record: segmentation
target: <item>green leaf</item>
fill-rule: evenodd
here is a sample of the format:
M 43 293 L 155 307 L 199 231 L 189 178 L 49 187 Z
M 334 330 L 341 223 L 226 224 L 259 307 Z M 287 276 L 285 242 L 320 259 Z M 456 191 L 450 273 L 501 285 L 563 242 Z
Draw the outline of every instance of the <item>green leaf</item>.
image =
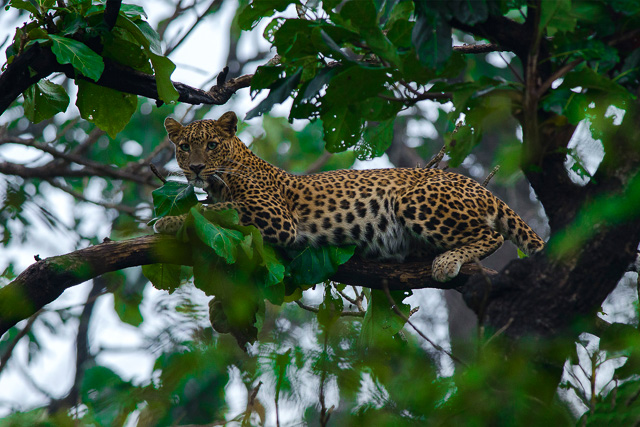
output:
M 286 374 L 287 370 L 291 365 L 292 360 L 291 353 L 292 349 L 289 348 L 282 354 L 277 353 L 275 357 L 274 366 L 277 377 L 276 386 L 275 402 L 279 401 L 280 392 L 284 386 L 288 390 L 291 386 L 291 385 Z
M 117 20 L 116 25 L 128 31 L 142 47 L 152 63 L 155 73 L 156 82 L 160 99 L 165 102 L 171 104 L 176 102 L 179 98 L 179 93 L 175 88 L 170 78 L 175 68 L 175 64 L 170 60 L 161 54 L 161 44 L 158 34 L 145 21 L 138 21 L 137 25 L 127 17 L 120 15 Z
M 429 67 L 439 69 L 446 63 L 452 52 L 451 28 L 447 21 L 441 18 L 440 15 L 429 9 L 421 2 L 416 3 L 417 18 L 412 33 L 412 41 L 421 64 Z
M 264 244 L 260 232 L 254 227 L 255 231 L 253 234 L 253 244 L 255 249 L 259 254 L 262 260 L 261 265 L 267 269 L 267 273 L 265 281 L 265 286 L 272 286 L 281 283 L 285 274 L 285 267 L 278 258 L 273 248 L 270 246 Z
M 316 248 L 312 247 L 307 247 L 300 251 L 290 249 L 284 250 L 291 259 L 287 267 L 286 274 L 296 285 L 314 285 L 322 282 L 330 278 L 337 270 L 338 266 L 344 264 L 352 257 L 355 250 L 355 246 L 338 247 L 332 246 L 324 246 Z
M 141 17 L 148 18 L 148 17 L 143 7 L 137 5 L 129 4 L 122 4 L 120 7 L 120 12 L 131 18 Z
M 342 312 L 344 303 L 341 296 L 334 294 L 331 286 L 325 286 L 325 293 L 323 301 L 318 308 L 318 312 L 317 316 L 318 322 L 323 329 L 328 330 L 339 319 Z
M 131 390 L 136 388 L 129 382 L 125 381 L 116 373 L 107 367 L 101 366 L 93 366 L 85 370 L 80 387 L 80 394 L 82 401 L 88 408 L 96 425 L 116 425 L 121 424 L 127 417 L 129 412 L 134 410 L 139 400 Z
M 161 100 L 167 103 L 172 104 L 178 100 L 180 95 L 172 83 L 171 76 L 176 67 L 174 63 L 168 58 L 164 56 L 149 53 L 149 56 L 155 71 L 156 82 L 158 90 L 158 94 Z
M 216 254 L 224 259 L 229 265 L 236 261 L 238 253 L 238 247 L 245 242 L 245 236 L 239 231 L 226 229 L 210 222 L 195 208 L 191 208 L 191 215 L 193 216 L 195 229 L 197 235 L 201 241 L 214 250 Z
M 163 186 L 153 191 L 152 195 L 154 207 L 154 213 L 156 218 L 167 216 L 175 216 L 183 214 L 189 211 L 191 207 L 198 203 L 197 198 L 195 194 L 193 185 L 172 181 L 167 181 Z
M 542 99 L 541 106 L 546 111 L 551 111 L 559 115 L 566 116 L 570 123 L 575 125 L 577 124 L 586 117 L 586 112 L 590 103 L 585 94 L 574 92 L 566 88 L 560 87 L 552 91 Z
M 254 75 L 251 79 L 251 95 L 254 96 L 259 90 L 266 89 L 278 82 L 281 78 L 285 71 L 283 67 L 277 66 L 264 65 L 259 67 Z
M 380 290 L 371 290 L 369 294 L 367 290 L 368 302 L 367 310 L 363 322 L 360 342 L 365 348 L 370 346 L 381 340 L 383 341 L 398 333 L 404 327 L 405 321 L 395 313 L 385 293 Z M 411 309 L 411 305 L 401 302 L 413 293 L 410 291 L 391 291 L 390 293 L 398 309 L 408 318 Z
M 334 153 L 344 151 L 358 142 L 361 135 L 363 122 L 358 105 L 342 103 L 338 104 L 334 104 L 332 108 L 327 111 L 323 111 L 321 115 L 327 151 Z
M 359 144 L 356 150 L 359 159 L 370 159 L 382 155 L 391 144 L 393 136 L 393 131 L 394 119 L 390 119 L 379 123 L 374 123 L 366 127 L 363 134 L 364 142 Z
M 431 2 L 431 5 L 434 9 L 439 11 L 443 19 L 449 20 L 450 17 L 454 17 L 459 21 L 469 25 L 474 25 L 478 23 L 486 21 L 489 15 L 489 7 L 493 0 L 476 0 L 472 1 L 464 0 L 451 0 L 446 2 Z
M 59 112 L 64 112 L 67 108 L 70 100 L 65 90 L 62 86 L 43 79 L 39 81 L 35 84 L 28 88 L 24 94 L 24 102 L 23 106 L 25 115 L 32 123 L 38 123 L 43 120 L 48 119 L 52 117 Z
M 359 0 L 345 3 L 340 10 L 340 16 L 349 22 L 350 26 L 356 29 L 358 33 L 364 40 L 366 44 L 376 55 L 397 67 L 400 66 L 400 61 L 395 47 L 384 34 L 377 18 L 377 12 L 372 0 Z
M 117 62 L 147 74 L 152 74 L 153 70 L 151 66 L 149 58 L 142 47 L 129 36 L 127 32 L 117 27 L 103 37 L 103 50 L 102 54 L 104 58 L 110 58 Z
M 411 48 L 412 34 L 414 23 L 407 20 L 398 20 L 393 23 L 387 34 L 388 39 L 392 44 L 398 48 L 407 49 Z
M 35 16 L 40 16 L 39 10 L 36 7 L 32 2 L 24 0 L 11 0 L 8 6 L 18 9 L 26 10 Z
M 386 84 L 390 83 L 391 77 L 389 77 L 390 69 L 372 68 L 360 66 L 351 66 L 342 72 L 333 76 L 330 81 L 324 99 L 331 104 L 350 104 L 355 102 L 359 102 L 367 98 L 376 96 L 381 93 L 386 91 Z
M 330 82 L 337 72 L 337 68 L 332 68 L 326 67 L 320 69 L 314 77 L 309 83 L 306 87 L 301 96 L 300 101 L 305 101 L 310 100 L 318 95 L 323 88 Z
M 273 286 L 281 283 L 284 277 L 285 269 L 272 247 L 264 244 L 262 236 L 256 227 L 239 225 L 239 219 L 237 211 L 233 210 L 218 211 L 204 210 L 203 215 L 207 220 L 226 228 L 236 230 L 246 236 L 241 246 L 245 252 L 248 252 L 247 243 L 249 243 L 257 255 L 252 252 L 246 256 L 254 261 L 267 270 L 263 274 L 262 284 L 267 287 Z
M 53 43 L 52 46 L 52 51 L 56 57 L 57 61 L 61 64 L 70 64 L 78 71 L 92 80 L 97 81 L 100 77 L 104 69 L 104 63 L 102 57 L 96 53 L 84 44 L 72 39 L 51 34 L 48 35 Z
M 585 67 L 580 70 L 568 73 L 559 88 L 572 88 L 579 87 L 597 90 L 596 95 L 604 94 L 610 96 L 609 101 L 620 107 L 624 107 L 624 102 L 631 100 L 631 94 L 622 86 L 604 76 L 599 74 L 591 68 Z M 619 99 L 616 104 L 616 98 Z
M 237 19 L 238 25 L 242 30 L 250 30 L 263 18 L 272 16 L 277 11 L 282 12 L 291 4 L 300 4 L 296 1 L 292 2 L 289 0 L 270 0 L 266 1 L 254 0 L 243 8 L 238 15 Z
M 558 32 L 573 32 L 577 23 L 577 19 L 572 14 L 571 0 L 557 0 L 553 1 L 541 1 L 540 22 L 539 28 L 541 32 L 546 30 L 548 35 L 549 36 L 553 36 Z
M 447 152 L 451 158 L 450 162 L 453 167 L 460 165 L 479 141 L 478 131 L 467 125 L 465 125 L 458 128 L 455 134 L 452 133 L 445 135 L 445 143 L 447 148 Z
M 617 12 L 627 15 L 631 16 L 640 14 L 640 0 L 612 0 L 607 3 L 611 8 Z
M 511 113 L 511 99 L 515 97 L 513 90 L 493 90 L 493 85 L 498 82 L 487 79 L 478 83 L 483 87 L 474 97 L 467 92 L 458 98 L 454 94 L 454 102 L 456 109 L 450 117 L 453 121 L 461 111 L 466 113 L 464 126 L 459 127 L 456 133 L 444 136 L 447 147 L 447 152 L 451 157 L 450 163 L 453 167 L 459 165 L 479 142 L 485 129 L 489 129 L 495 126 L 499 126 Z M 456 99 L 460 100 L 456 104 Z
M 144 37 L 147 43 L 140 43 L 144 46 L 149 48 L 151 52 L 157 55 L 162 55 L 161 41 L 158 33 L 145 21 L 140 20 L 138 21 L 134 21 L 134 23 L 138 28 L 140 32 Z
M 298 70 L 291 76 L 281 79 L 270 86 L 270 94 L 254 108 L 247 113 L 245 119 L 246 120 L 256 117 L 270 110 L 273 105 L 284 102 L 289 96 L 293 90 L 297 87 L 301 77 L 303 69 L 298 67 Z
M 144 321 L 140 310 L 140 305 L 142 301 L 144 285 L 141 286 L 136 283 L 132 284 L 125 282 L 124 274 L 121 275 L 117 288 L 113 291 L 114 301 L 114 309 L 121 321 L 132 326 L 137 327 Z
M 150 264 L 142 266 L 142 271 L 144 275 L 153 285 L 156 289 L 165 290 L 172 294 L 180 285 L 181 266 L 173 264 Z
M 210 247 L 199 244 L 198 251 L 194 251 L 194 285 L 209 295 L 216 297 L 210 303 L 210 313 L 212 324 L 219 332 L 232 334 L 243 349 L 246 343 L 255 341 L 258 333 L 264 311 L 264 298 L 255 282 L 251 280 L 251 274 L 250 267 L 246 269 L 237 264 L 226 264 Z
M 398 113 L 403 109 L 403 105 L 401 103 L 389 101 L 379 97 L 371 97 L 362 102 L 362 117 L 371 122 L 384 122 L 391 119 L 395 119 Z
M 94 84 L 83 80 L 75 80 L 78 87 L 78 93 L 76 103 L 80 111 L 82 118 L 93 123 L 101 129 L 104 130 L 113 138 L 127 125 L 137 107 L 137 96 Z
M 640 399 L 638 399 L 638 392 L 640 389 L 640 382 L 637 378 L 626 382 L 618 386 L 605 398 L 597 399 L 593 412 L 586 412 L 584 416 L 586 419 L 584 423 L 580 419 L 579 423 L 588 426 L 620 425 L 634 425 L 640 423 Z

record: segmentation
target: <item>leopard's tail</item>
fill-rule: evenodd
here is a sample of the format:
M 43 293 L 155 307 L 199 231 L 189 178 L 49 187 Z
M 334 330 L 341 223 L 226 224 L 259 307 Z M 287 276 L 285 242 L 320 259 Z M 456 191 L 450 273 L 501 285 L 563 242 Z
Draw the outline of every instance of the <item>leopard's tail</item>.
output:
M 497 199 L 497 207 L 496 224 L 499 232 L 506 238 L 510 240 L 523 252 L 528 255 L 535 253 L 543 249 L 545 245 L 544 241 L 539 237 L 523 219 L 501 200 Z

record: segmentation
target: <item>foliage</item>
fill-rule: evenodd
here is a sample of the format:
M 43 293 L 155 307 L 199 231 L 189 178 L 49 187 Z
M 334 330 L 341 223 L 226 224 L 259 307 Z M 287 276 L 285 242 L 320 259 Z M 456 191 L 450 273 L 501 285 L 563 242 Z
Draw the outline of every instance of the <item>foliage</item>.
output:
M 17 29 L 13 41 L 7 50 L 7 64 L 11 64 L 17 55 L 36 43 L 50 48 L 60 64 L 70 64 L 78 75 L 78 94 L 76 104 L 83 118 L 94 123 L 114 137 L 126 126 L 136 108 L 138 97 L 92 84 L 100 79 L 105 67 L 105 59 L 145 72 L 153 70 L 161 100 L 171 104 L 179 98 L 170 78 L 175 66 L 169 59 L 161 55 L 159 36 L 144 19 L 146 15 L 140 7 L 126 4 L 120 10 L 114 28 L 109 28 L 105 21 L 105 1 L 71 1 L 68 6 L 59 6 L 53 0 L 34 3 L 26 1 L 12 1 L 8 7 L 29 11 L 32 20 Z M 66 111 L 69 104 L 69 98 L 63 86 L 47 80 L 35 84 L 24 95 L 28 104 L 27 113 L 30 120 L 36 123 L 52 117 L 57 113 Z M 96 52 L 98 45 L 105 48 L 102 54 Z
M 9 1 L 6 7 L 26 19 L 7 48 L 5 70 L 35 44 L 50 50 L 66 72 L 34 83 L 8 111 L 0 143 L 25 146 L 41 155 L 36 161 L 17 162 L 12 176 L 2 176 L 3 201 L 0 212 L 3 246 L 11 248 L 36 238 L 39 223 L 71 239 L 75 248 L 97 243 L 107 234 L 96 230 L 95 222 L 112 222 L 112 239 L 148 234 L 149 218 L 183 214 L 188 218 L 177 236 L 193 250 L 193 266 L 156 264 L 103 276 L 83 304 L 59 308 L 47 307 L 0 338 L 0 372 L 28 372 L 47 353 L 46 334 L 61 335 L 78 325 L 78 370 L 67 397 L 52 397 L 40 408 L 12 408 L 0 425 L 117 425 L 137 422 L 142 425 L 208 424 L 224 420 L 253 425 L 279 417 L 314 423 L 396 425 L 448 424 L 499 425 L 543 424 L 620 425 L 637 423 L 640 359 L 636 311 L 627 323 L 614 322 L 598 329 L 589 322 L 575 325 L 572 335 L 515 342 L 481 324 L 473 353 L 461 357 L 454 346 L 449 354 L 418 337 L 406 319 L 442 347 L 449 347 L 441 324 L 428 323 L 430 313 L 416 312 L 421 293 L 361 289 L 327 281 L 354 253 L 354 248 L 325 247 L 282 250 L 267 246 L 256 228 L 240 225 L 236 211 L 211 212 L 201 207 L 199 190 L 170 178 L 160 189 L 145 164 L 164 166 L 172 155 L 160 123 L 169 114 L 189 119 L 218 116 L 207 108 L 175 109 L 178 94 L 170 78 L 176 65 L 160 51 L 170 29 L 183 41 L 191 30 L 179 31 L 182 2 L 174 15 L 153 28 L 141 6 L 123 4 L 112 24 L 107 24 L 107 1 Z M 279 0 L 242 2 L 231 27 L 229 64 L 238 64 L 238 34 L 265 25 L 264 36 L 279 57 L 265 64 L 263 51 L 253 59 L 262 61 L 251 81 L 251 95 L 266 94 L 247 114 L 246 120 L 261 117 L 259 125 L 240 123 L 241 136 L 258 155 L 295 173 L 351 167 L 355 161 L 388 153 L 395 135 L 406 133 L 407 122 L 427 115 L 418 105 L 435 105 L 432 121 L 438 143 L 446 146 L 450 166 L 488 167 L 494 154 L 509 182 L 538 167 L 515 131 L 526 123 L 529 97 L 521 47 L 530 41 L 544 42 L 546 57 L 536 66 L 547 73 L 534 107 L 545 149 L 558 129 L 582 124 L 606 154 L 600 167 L 591 169 L 575 148 L 551 146 L 554 155 L 568 156 L 587 193 L 588 183 L 624 181 L 624 189 L 589 196 L 568 224 L 550 238 L 551 253 L 571 260 L 605 228 L 637 220 L 640 194 L 640 174 L 618 166 L 620 159 L 636 155 L 632 147 L 621 147 L 619 136 L 637 128 L 633 111 L 640 83 L 640 48 L 635 42 L 640 25 L 639 2 L 566 0 L 534 2 L 504 0 L 460 1 L 365 0 L 310 2 Z M 109 350 L 89 342 L 88 324 L 97 325 L 93 302 L 110 297 L 117 318 L 141 336 L 142 346 L 129 351 L 154 356 L 153 374 L 133 379 L 106 361 Z M 114 63 L 154 77 L 163 106 L 101 85 L 100 77 Z M 506 19 L 524 26 L 521 36 L 487 54 L 465 53 L 455 42 L 480 43 L 481 26 Z M 65 221 L 51 208 L 51 192 L 57 188 L 72 196 L 76 204 Z M 151 311 L 148 282 L 167 294 Z M 201 19 L 217 12 L 222 2 L 215 1 L 195 11 Z M 415 149 L 423 159 L 438 150 L 424 138 Z M 288 108 L 288 120 L 267 114 L 278 103 Z M 9 258 L 1 284 L 14 280 L 16 273 Z M 164 321 L 162 329 L 149 331 L 150 318 Z M 240 411 L 230 397 L 247 393 Z M 616 170 L 615 179 L 603 180 L 602 169 Z M 310 119 L 303 129 L 287 121 Z M 71 81 L 78 87 L 73 111 Z M 526 19 L 539 15 L 538 27 Z M 567 286 L 561 277 L 550 280 Z
M 286 300 L 299 299 L 303 288 L 325 281 L 336 272 L 338 266 L 346 262 L 353 254 L 355 247 L 308 247 L 301 250 L 282 250 L 279 254 L 270 246 L 264 243 L 258 228 L 239 224 L 239 214 L 235 210 L 217 211 L 202 211 L 192 206 L 183 226 L 178 232 L 181 239 L 189 243 L 194 249 L 194 285 L 215 298 L 210 305 L 210 313 L 214 329 L 221 333 L 231 332 L 241 345 L 255 341 L 264 319 L 264 299 L 275 305 L 282 305 Z M 172 291 L 180 285 L 180 267 L 162 264 L 143 268 L 143 272 L 157 288 Z M 156 215 L 163 216 L 172 213 L 166 207 L 169 193 L 174 196 L 171 200 L 171 206 L 189 205 L 183 194 L 192 186 L 182 184 L 182 191 L 176 191 L 179 183 L 169 181 L 154 193 L 164 197 L 156 197 Z M 298 297 L 292 297 L 297 291 Z

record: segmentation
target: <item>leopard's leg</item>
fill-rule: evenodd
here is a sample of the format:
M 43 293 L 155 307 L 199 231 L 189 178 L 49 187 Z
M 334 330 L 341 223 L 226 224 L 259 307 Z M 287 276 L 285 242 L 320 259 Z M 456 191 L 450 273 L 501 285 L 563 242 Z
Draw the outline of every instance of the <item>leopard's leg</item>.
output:
M 469 197 L 459 188 L 448 182 L 439 182 L 436 189 L 429 189 L 428 185 L 418 186 L 401 194 L 394 209 L 398 220 L 410 234 L 423 242 L 426 248 L 440 254 L 434 259 L 432 276 L 436 280 L 442 282 L 449 280 L 457 275 L 462 265 L 475 259 L 482 259 L 492 253 L 502 245 L 504 238 L 487 224 L 487 217 L 482 205 L 486 205 L 486 201 Z
M 155 233 L 162 234 L 175 235 L 182 226 L 188 214 L 182 214 L 184 215 L 170 216 L 166 216 L 159 219 L 153 226 Z M 219 211 L 228 209 L 232 209 L 236 207 L 233 203 L 227 202 L 221 202 L 202 206 L 202 211 Z
M 175 235 L 180 228 L 183 224 L 187 216 L 185 213 L 184 215 L 174 216 L 166 216 L 159 219 L 153 226 L 154 232 L 160 234 Z
M 462 265 L 468 262 L 482 259 L 490 255 L 502 245 L 504 241 L 503 236 L 487 227 L 483 229 L 479 239 L 462 245 L 446 251 L 435 258 L 432 265 L 432 277 L 439 282 L 445 282 L 457 276 Z

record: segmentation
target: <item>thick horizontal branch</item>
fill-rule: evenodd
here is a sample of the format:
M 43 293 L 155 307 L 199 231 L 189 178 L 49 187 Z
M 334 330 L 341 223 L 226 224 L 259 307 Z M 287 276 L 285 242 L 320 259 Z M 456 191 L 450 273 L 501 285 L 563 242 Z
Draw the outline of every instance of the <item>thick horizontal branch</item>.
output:
M 449 282 L 443 283 L 437 282 L 432 279 L 432 259 L 400 263 L 380 262 L 358 259 L 353 259 L 339 267 L 337 272 L 331 279 L 346 285 L 361 286 L 373 289 L 383 290 L 386 281 L 390 290 L 404 290 L 429 288 L 446 289 L 458 288 L 463 285 L 471 275 L 484 273 L 490 276 L 498 273 L 494 270 L 483 268 L 476 264 L 466 264 L 462 266 L 460 274 Z
M 0 336 L 19 321 L 27 318 L 46 305 L 59 297 L 65 289 L 79 284 L 105 273 L 131 267 L 156 263 L 192 265 L 191 247 L 170 236 L 151 235 L 118 242 L 110 241 L 66 254 L 37 261 L 20 274 L 14 281 L 0 289 Z M 383 263 L 354 259 L 343 265 L 332 279 L 348 284 L 378 289 L 382 289 L 385 281 L 391 290 L 402 290 L 422 288 L 438 288 L 447 289 L 463 285 L 469 275 L 481 272 L 481 268 L 475 265 L 465 265 L 457 278 L 447 283 L 436 282 L 431 277 L 431 261 L 404 263 Z M 485 269 L 485 274 L 494 274 L 492 270 Z
M 43 259 L 31 265 L 12 282 L 0 289 L 0 336 L 19 321 L 28 317 L 60 296 L 64 290 L 105 273 L 130 267 L 155 263 L 178 263 L 189 264 L 191 259 L 189 246 L 180 242 L 174 238 L 166 236 L 151 235 L 118 242 L 110 241 L 66 254 Z

